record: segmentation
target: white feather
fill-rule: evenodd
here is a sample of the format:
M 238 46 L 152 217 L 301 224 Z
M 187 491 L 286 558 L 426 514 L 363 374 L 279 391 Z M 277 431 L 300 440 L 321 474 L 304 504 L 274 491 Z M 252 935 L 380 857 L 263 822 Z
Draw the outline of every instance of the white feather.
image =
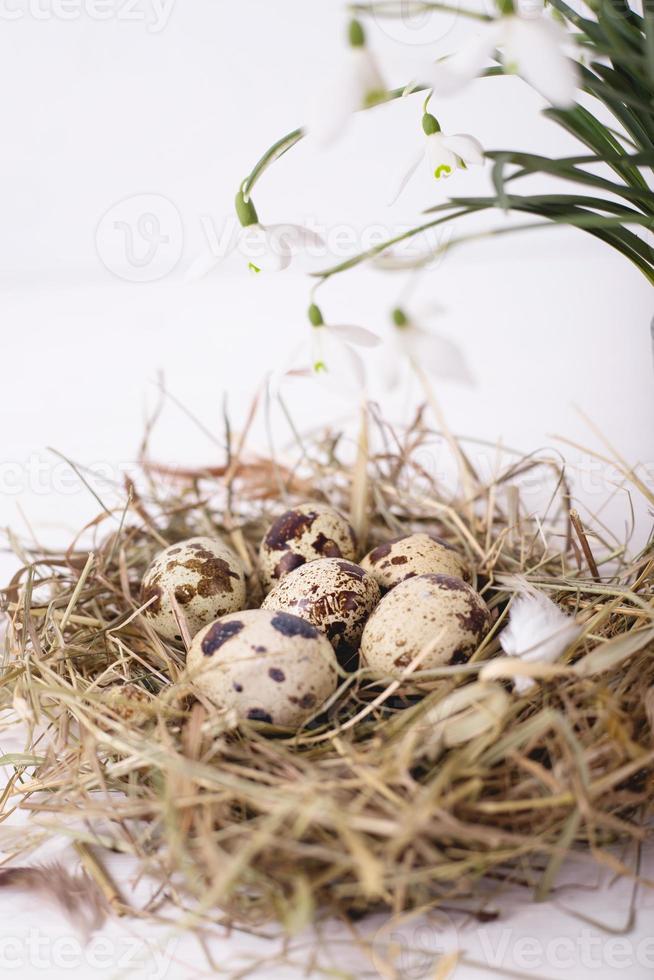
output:
M 554 663 L 566 649 L 579 635 L 581 628 L 573 618 L 562 612 L 560 608 L 545 595 L 526 583 L 520 583 L 517 587 L 521 590 L 511 604 L 508 624 L 500 635 L 500 643 L 505 653 L 529 663 L 537 662 Z M 527 676 L 516 676 L 514 680 L 515 688 L 521 694 L 534 684 L 534 679 Z

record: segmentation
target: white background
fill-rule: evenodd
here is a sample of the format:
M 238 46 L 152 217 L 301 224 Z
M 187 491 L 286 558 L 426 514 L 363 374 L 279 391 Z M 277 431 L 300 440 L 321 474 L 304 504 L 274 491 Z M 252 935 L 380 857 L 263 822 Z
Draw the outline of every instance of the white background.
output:
M 0 523 L 60 544 L 97 512 L 97 503 L 46 450 L 48 446 L 115 479 L 135 458 L 146 413 L 157 401 L 160 374 L 172 395 L 219 437 L 225 392 L 236 429 L 266 370 L 280 366 L 303 333 L 311 283 L 300 266 L 275 277 L 251 275 L 235 254 L 203 282 L 186 283 L 185 269 L 206 246 L 201 218 L 208 215 L 219 231 L 234 228 L 230 205 L 239 183 L 265 148 L 314 112 L 342 58 L 342 9 L 335 1 L 196 0 L 158 7 L 151 1 L 54 4 L 7 0 L 0 4 L 0 133 L 0 299 L 3 371 L 0 398 L 3 426 Z M 417 310 L 439 303 L 445 310 L 437 327 L 462 346 L 479 383 L 473 390 L 443 384 L 438 392 L 453 431 L 529 451 L 551 443 L 557 434 L 597 450 L 601 442 L 576 409 L 581 409 L 632 464 L 654 461 L 650 286 L 624 258 L 579 231 L 547 229 L 453 251 L 415 284 L 410 303 Z M 349 235 L 361 243 L 374 225 L 392 233 L 420 219 L 420 211 L 451 193 L 485 193 L 490 183 L 488 171 L 459 174 L 443 188 L 420 171 L 396 205 L 388 205 L 403 169 L 420 142 L 418 96 L 356 118 L 340 142 L 324 151 L 306 142 L 287 155 L 262 180 L 255 197 L 261 220 L 308 223 L 327 234 L 333 254 L 313 264 L 320 268 L 357 249 L 338 245 Z M 543 102 L 516 79 L 491 79 L 434 108 L 445 131 L 474 133 L 488 149 L 511 147 L 559 154 L 577 150 L 572 141 L 538 114 Z M 387 336 L 388 313 L 407 283 L 407 276 L 366 270 L 334 278 L 320 292 L 321 307 L 332 322 L 359 323 Z M 471 29 L 460 17 L 429 17 L 419 31 L 393 22 L 372 26 L 369 37 L 392 86 L 407 82 L 414 61 L 448 52 Z M 221 461 L 220 450 L 171 400 L 154 435 L 153 452 L 166 462 L 205 465 Z M 169 240 L 140 272 L 125 259 L 125 231 L 111 232 L 117 219 L 133 223 L 153 206 Z M 290 400 L 305 425 L 348 414 L 348 402 L 300 383 Z M 541 908 L 508 916 L 522 935 L 578 935 L 578 925 Z M 382 353 L 372 366 L 371 391 L 393 419 L 407 418 L 407 392 L 385 392 Z M 0 895 L 8 935 L 23 936 L 36 917 L 28 900 L 23 907 Z M 634 960 L 631 973 L 612 963 L 586 970 L 577 957 L 578 976 L 646 976 Z M 623 495 L 602 513 L 621 535 L 625 511 Z M 604 489 L 582 483 L 580 490 L 592 512 L 601 505 Z M 650 517 L 637 500 L 640 542 L 649 534 Z M 586 454 L 569 450 L 572 471 L 589 466 Z M 135 235 L 134 254 L 142 259 L 149 244 Z M 166 975 L 190 977 L 191 966 L 176 965 Z M 43 975 L 27 956 L 21 975 Z M 555 962 L 540 963 L 542 975 L 558 976 Z M 99 485 L 108 502 L 118 499 L 110 483 Z M 253 442 L 265 445 L 263 424 L 256 425 Z M 171 271 L 152 282 L 132 281 L 167 269 Z M 624 909 L 606 892 L 602 907 Z M 6 574 L 16 563 L 6 554 L 1 563 Z M 459 968 L 456 978 L 481 975 Z M 495 215 L 493 228 L 508 220 Z

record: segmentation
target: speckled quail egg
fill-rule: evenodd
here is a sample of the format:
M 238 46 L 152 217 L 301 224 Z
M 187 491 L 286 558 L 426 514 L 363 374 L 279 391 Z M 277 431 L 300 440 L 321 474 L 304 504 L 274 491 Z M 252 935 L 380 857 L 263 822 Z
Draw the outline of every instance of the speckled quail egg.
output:
M 470 574 L 465 562 L 461 555 L 435 535 L 427 532 L 420 532 L 389 540 L 370 551 L 361 562 L 361 566 L 376 579 L 383 593 L 408 578 L 430 573 L 447 575 L 469 580 Z
M 311 623 L 327 635 L 335 650 L 340 663 L 347 668 L 355 667 L 356 653 L 366 621 L 380 598 L 380 590 L 374 578 L 358 565 L 340 558 L 322 558 L 299 567 L 284 577 L 267 596 L 261 608 L 283 610 L 297 615 Z
M 187 666 L 197 688 L 221 709 L 234 709 L 240 720 L 261 721 L 287 728 L 297 728 L 310 716 L 315 713 L 336 688 L 338 677 L 336 659 L 332 648 L 326 637 L 312 625 L 299 617 L 280 611 L 256 609 L 226 615 L 201 630 L 194 638 L 187 656 Z
M 344 558 L 348 560 L 356 560 L 357 543 L 354 532 L 345 518 L 331 506 L 317 502 L 307 502 L 288 510 L 275 520 L 266 533 L 261 544 L 259 556 L 262 581 L 266 592 L 289 572 L 313 560 L 324 558 Z
M 245 570 L 242 562 L 225 542 L 216 538 L 198 536 L 175 544 L 167 548 L 156 557 L 144 575 L 141 591 L 141 602 L 152 600 L 143 613 L 158 634 L 167 639 L 180 641 L 182 639 L 173 611 L 172 596 L 185 617 L 191 635 L 218 617 L 226 613 L 242 609 L 246 601 Z
M 438 574 L 424 574 L 400 583 L 383 597 L 366 624 L 361 641 L 361 658 L 364 665 L 386 676 L 398 677 L 424 647 L 431 647 L 416 669 L 427 669 L 466 662 L 490 627 L 490 613 L 482 597 L 460 578 Z

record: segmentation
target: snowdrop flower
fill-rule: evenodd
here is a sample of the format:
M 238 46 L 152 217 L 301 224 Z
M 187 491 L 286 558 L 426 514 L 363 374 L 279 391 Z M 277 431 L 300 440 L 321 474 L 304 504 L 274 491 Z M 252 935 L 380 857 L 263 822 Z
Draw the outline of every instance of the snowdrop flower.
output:
M 367 46 L 363 29 L 359 21 L 353 20 L 349 24 L 347 61 L 344 68 L 328 91 L 320 99 L 313 112 L 313 118 L 307 128 L 309 135 L 323 146 L 331 142 L 342 132 L 351 114 L 358 110 L 368 108 L 386 100 L 387 88 L 375 59 Z
M 475 384 L 475 380 L 464 355 L 459 346 L 448 338 L 424 328 L 409 317 L 403 309 L 397 307 L 392 313 L 394 347 L 390 368 L 387 372 L 387 381 L 391 387 L 395 387 L 400 381 L 400 367 L 403 361 L 414 364 L 431 376 L 444 380 L 471 386 Z
M 501 17 L 483 26 L 477 38 L 450 58 L 431 67 L 424 80 L 433 85 L 434 92 L 440 95 L 454 94 L 480 74 L 495 50 L 499 49 L 505 70 L 519 75 L 555 107 L 568 108 L 574 104 L 579 78 L 577 64 L 564 53 L 571 37 L 562 25 L 545 17 L 541 9 L 517 14 L 512 0 L 500 0 Z
M 511 604 L 508 624 L 500 634 L 500 643 L 505 653 L 510 656 L 517 657 L 528 663 L 554 663 L 571 643 L 580 635 L 581 628 L 572 617 L 567 615 L 543 593 L 531 587 L 522 581 L 519 586 L 521 590 Z M 534 680 L 527 676 L 515 676 L 514 681 L 515 688 L 518 693 L 523 693 L 533 686 Z
M 422 126 L 425 136 L 425 143 L 419 154 L 412 162 L 403 178 L 392 202 L 395 202 L 423 160 L 427 161 L 432 176 L 438 180 L 449 177 L 458 169 L 467 169 L 467 165 L 484 165 L 484 149 L 474 136 L 462 134 L 448 136 L 442 132 L 439 122 L 431 113 L 425 112 L 422 119 Z
M 351 325 L 334 325 L 325 323 L 320 310 L 316 304 L 310 304 L 308 315 L 312 326 L 311 343 L 311 369 L 315 375 L 328 381 L 332 380 L 335 370 L 346 375 L 345 381 L 353 382 L 357 388 L 362 389 L 365 385 L 365 369 L 364 362 L 357 348 L 373 348 L 379 345 L 380 339 L 376 334 L 362 327 Z
M 194 260 L 186 274 L 186 281 L 195 281 L 204 277 L 217 267 L 221 260 L 236 249 L 242 254 L 250 270 L 256 273 L 263 271 L 281 271 L 288 268 L 297 250 L 306 250 L 317 247 L 324 248 L 325 242 L 318 234 L 303 226 L 292 224 L 278 224 L 264 225 L 260 223 L 253 202 L 239 190 L 235 204 L 237 216 L 241 224 L 237 240 L 221 252 L 217 242 L 204 253 Z
M 294 377 L 312 377 L 328 387 L 343 393 L 359 395 L 365 386 L 365 365 L 358 348 L 374 348 L 382 342 L 377 335 L 362 327 L 351 325 L 335 325 L 325 323 L 320 308 L 312 303 L 307 313 L 311 326 L 310 335 L 293 353 L 285 369 L 273 373 L 270 385 L 271 395 L 278 394 L 283 380 Z M 302 367 L 293 367 L 299 360 Z

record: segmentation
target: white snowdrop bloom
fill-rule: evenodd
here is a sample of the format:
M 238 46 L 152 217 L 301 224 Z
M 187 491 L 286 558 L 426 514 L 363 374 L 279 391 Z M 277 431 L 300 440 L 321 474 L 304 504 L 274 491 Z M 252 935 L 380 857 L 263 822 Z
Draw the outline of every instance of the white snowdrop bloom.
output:
M 264 225 L 257 222 L 241 229 L 236 247 L 246 260 L 251 271 L 281 271 L 287 268 L 298 251 L 308 251 L 313 248 L 323 248 L 325 243 L 321 236 L 306 227 L 292 224 L 280 224 Z
M 575 620 L 566 614 L 542 592 L 522 583 L 519 587 L 523 590 L 514 598 L 510 607 L 509 622 L 500 635 L 500 643 L 505 653 L 528 663 L 554 663 L 566 649 L 580 634 L 581 628 Z M 515 688 L 518 693 L 526 692 L 535 682 L 529 676 L 515 676 L 514 681 Z
M 456 54 L 424 71 L 426 81 L 430 83 L 436 95 L 447 95 L 455 93 L 483 71 L 494 51 L 498 49 L 505 70 L 519 75 L 554 106 L 565 108 L 573 105 L 579 81 L 578 65 L 566 54 L 566 48 L 570 43 L 570 35 L 562 25 L 546 17 L 539 11 L 511 13 L 483 25 L 479 35 L 469 44 L 462 47 Z
M 346 125 L 351 114 L 359 110 L 368 108 L 386 99 L 388 90 L 375 58 L 365 43 L 365 35 L 359 21 L 353 20 L 349 27 L 349 43 L 345 63 L 327 90 L 317 100 L 307 127 L 308 135 L 323 146 L 331 142 L 340 135 Z
M 236 210 L 241 226 L 237 238 L 222 248 L 211 228 L 206 228 L 209 247 L 192 262 L 186 273 L 186 281 L 196 281 L 206 276 L 218 266 L 220 262 L 235 250 L 240 252 L 252 272 L 281 271 L 287 268 L 296 254 L 301 251 L 324 250 L 325 243 L 321 236 L 310 229 L 300 225 L 285 223 L 265 225 L 260 222 L 252 201 L 246 200 L 241 189 L 236 198 Z
M 463 134 L 447 135 L 442 132 L 439 123 L 431 113 L 424 112 L 422 120 L 422 125 L 425 136 L 425 142 L 418 155 L 412 161 L 408 169 L 403 176 L 397 191 L 391 203 L 395 202 L 422 162 L 426 160 L 432 177 L 438 180 L 452 176 L 457 169 L 467 169 L 467 165 L 484 165 L 484 148 L 474 136 Z
M 325 323 L 319 308 L 313 303 L 308 312 L 311 326 L 304 341 L 294 350 L 285 368 L 272 374 L 269 389 L 273 396 L 277 394 L 285 380 L 300 377 L 311 377 L 330 388 L 346 394 L 359 395 L 365 387 L 366 377 L 364 360 L 359 352 L 360 348 L 373 348 L 380 344 L 380 338 L 371 331 L 356 325 L 335 325 Z
M 310 341 L 311 370 L 314 376 L 331 387 L 353 390 L 359 393 L 365 386 L 365 366 L 363 358 L 359 352 L 359 348 L 374 348 L 381 342 L 378 336 L 365 328 L 352 325 L 334 325 L 325 323 L 320 309 L 313 303 L 309 309 L 308 314 L 312 327 Z
M 396 387 L 400 380 L 402 364 L 408 362 L 420 368 L 432 377 L 465 385 L 471 386 L 475 384 L 475 379 L 462 350 L 453 340 L 426 328 L 407 315 L 404 310 L 397 308 L 391 313 L 394 326 L 390 360 L 387 371 L 387 381 L 390 387 Z

